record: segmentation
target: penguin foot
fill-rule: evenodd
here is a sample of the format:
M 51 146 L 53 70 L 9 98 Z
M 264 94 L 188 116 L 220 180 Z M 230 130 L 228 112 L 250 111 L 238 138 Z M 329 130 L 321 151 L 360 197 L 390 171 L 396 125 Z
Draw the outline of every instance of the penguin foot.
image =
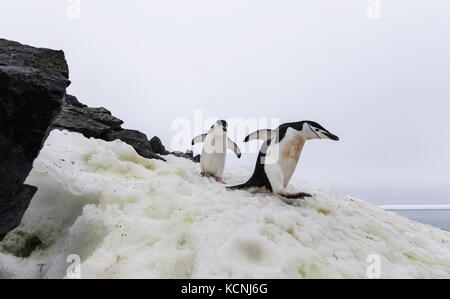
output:
M 222 183 L 222 184 L 226 184 L 223 180 L 222 178 L 216 178 L 216 181 Z
M 222 178 L 218 178 L 213 175 L 203 172 L 201 172 L 201 176 L 204 177 L 211 178 L 211 177 L 215 178 L 217 182 L 219 182 L 223 184 L 226 184 L 223 180 Z
M 292 193 L 284 192 L 285 191 L 281 192 L 278 194 L 288 199 L 304 199 L 306 197 L 312 197 L 312 195 L 307 193 L 302 192 L 296 193 Z

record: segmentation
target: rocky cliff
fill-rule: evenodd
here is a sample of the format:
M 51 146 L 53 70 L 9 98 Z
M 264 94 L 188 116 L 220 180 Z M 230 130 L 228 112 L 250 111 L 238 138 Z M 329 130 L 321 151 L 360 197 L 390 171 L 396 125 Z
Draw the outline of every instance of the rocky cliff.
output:
M 65 58 L 64 52 L 28 46 L 12 41 L 0 39 L 0 241 L 4 238 L 5 234 L 17 226 L 37 189 L 24 183 L 32 168 L 33 162 L 38 155 L 47 136 L 53 128 L 78 132 L 89 138 L 93 137 L 107 141 L 120 140 L 132 146 L 138 154 L 146 158 L 155 159 L 166 161 L 161 155 L 171 154 L 198 162 L 199 157 L 193 157 L 192 153 L 169 152 L 165 148 L 160 139 L 156 136 L 149 140 L 145 134 L 138 131 L 122 128 L 123 121 L 113 116 L 111 112 L 105 108 L 93 108 L 79 102 L 76 97 L 66 94 L 66 89 L 69 85 L 69 70 Z
M 57 51 L 30 47 L 11 41 L 0 39 L 0 241 L 7 232 L 18 225 L 33 196 L 36 191 L 36 187 L 23 184 L 32 168 L 33 161 L 38 155 L 51 128 L 52 121 L 59 112 L 69 84 L 69 70 L 62 51 Z

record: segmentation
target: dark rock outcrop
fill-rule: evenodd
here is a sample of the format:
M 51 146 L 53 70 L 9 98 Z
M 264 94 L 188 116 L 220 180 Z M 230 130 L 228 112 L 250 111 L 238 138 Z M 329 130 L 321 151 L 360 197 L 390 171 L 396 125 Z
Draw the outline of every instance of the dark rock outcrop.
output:
M 150 140 L 150 144 L 152 148 L 154 153 L 162 155 L 166 155 L 170 154 L 170 152 L 166 150 L 159 137 L 155 136 Z
M 158 159 L 165 161 L 160 155 L 166 155 L 171 154 L 198 162 L 199 156 L 193 157 L 192 152 L 183 153 L 167 151 L 159 138 L 154 136 L 149 142 L 146 135 L 138 131 L 121 128 L 123 121 L 113 116 L 110 111 L 104 108 L 92 108 L 79 102 L 75 96 L 66 95 L 66 87 L 70 84 L 68 67 L 64 56 L 64 52 L 41 48 L 36 48 L 0 38 L 0 241 L 4 238 L 5 234 L 19 225 L 24 213 L 38 188 L 23 184 L 32 168 L 33 161 L 38 155 L 54 123 L 54 128 L 67 130 L 81 133 L 88 138 L 92 137 L 110 141 L 119 139 L 133 146 L 137 152 L 144 157 Z
M 193 153 L 193 152 L 189 150 L 185 153 L 177 151 L 171 152 L 167 151 L 166 149 L 159 138 L 160 137 L 154 136 L 150 141 L 150 143 L 154 152 L 161 155 L 167 155 L 171 154 L 175 156 L 185 158 L 193 161 L 194 162 L 199 163 L 200 161 L 200 155 L 195 156 L 194 158 Z
M 54 50 L 30 47 L 16 42 L 0 39 L 0 241 L 4 235 L 18 225 L 37 188 L 23 184 L 32 168 L 32 163 L 39 153 L 48 134 L 55 116 L 59 113 L 66 91 L 66 87 L 71 83 L 68 79 L 69 71 L 63 52 Z
M 198 155 L 194 157 L 192 151 L 189 150 L 184 153 L 182 152 L 176 151 L 169 153 L 175 156 L 185 158 L 190 160 L 196 163 L 199 163 L 200 161 L 200 155 Z
M 87 138 L 93 137 L 96 138 L 103 135 L 112 130 L 120 129 L 123 121 L 111 115 L 110 111 L 104 108 L 92 108 L 80 103 L 74 96 L 67 95 L 65 104 L 60 114 L 59 114 L 54 123 L 54 128 L 63 129 L 70 131 L 82 133 Z
M 49 71 L 52 73 L 61 75 L 65 79 L 69 79 L 69 69 L 63 51 L 59 51 L 43 48 L 37 48 L 0 38 L 0 66 L 21 67 L 30 68 L 36 70 Z
M 82 108 L 88 107 L 88 106 L 84 104 L 79 102 L 77 98 L 74 96 L 66 94 L 64 106 L 68 105 L 71 106 Z

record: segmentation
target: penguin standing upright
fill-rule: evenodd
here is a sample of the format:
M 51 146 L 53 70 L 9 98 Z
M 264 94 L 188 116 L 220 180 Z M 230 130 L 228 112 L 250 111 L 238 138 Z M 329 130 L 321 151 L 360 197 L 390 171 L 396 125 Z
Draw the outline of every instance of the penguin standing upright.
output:
M 229 149 L 233 151 L 239 159 L 241 156 L 241 152 L 237 145 L 227 137 L 227 122 L 223 120 L 218 120 L 211 128 L 208 133 L 197 136 L 192 141 L 192 145 L 201 142 L 205 143 L 204 144 L 200 160 L 200 164 L 202 172 L 202 175 L 215 177 L 217 181 L 224 183 L 222 179 L 226 157 L 226 150 Z
M 304 145 L 307 140 L 318 139 L 329 139 L 337 141 L 339 140 L 338 136 L 334 135 L 317 123 L 312 121 L 302 121 L 290 123 L 282 124 L 275 130 L 266 129 L 257 131 L 247 136 L 244 141 L 245 142 L 257 139 L 261 139 L 265 141 L 260 150 L 253 175 L 246 183 L 228 188 L 233 189 L 241 189 L 253 187 L 264 187 L 274 193 L 290 199 L 303 198 L 311 195 L 303 192 L 295 193 L 289 193 L 285 190 L 294 172 L 298 162 Z

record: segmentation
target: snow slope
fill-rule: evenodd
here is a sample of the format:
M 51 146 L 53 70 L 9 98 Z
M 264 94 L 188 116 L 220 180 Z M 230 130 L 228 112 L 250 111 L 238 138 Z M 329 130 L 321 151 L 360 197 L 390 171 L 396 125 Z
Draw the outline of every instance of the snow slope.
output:
M 131 278 L 135 277 L 158 278 L 338 278 L 366 278 L 368 255 L 377 254 L 381 259 L 381 278 L 415 278 L 450 277 L 450 233 L 412 221 L 359 200 L 335 194 L 328 190 L 311 189 L 294 182 L 295 189 L 313 193 L 315 197 L 289 205 L 273 194 L 242 191 L 227 191 L 224 185 L 199 175 L 199 165 L 185 159 L 168 156 L 168 163 L 140 158 L 131 147 L 119 141 L 109 142 L 85 138 L 79 134 L 62 131 L 53 131 L 35 164 L 27 183 L 38 186 L 39 190 L 17 231 L 35 234 L 44 243 L 27 258 L 16 258 L 3 247 L 0 257 L 0 278 L 58 278 L 66 276 L 68 254 L 80 255 L 82 278 Z M 225 179 L 231 184 L 244 181 L 250 173 L 233 173 L 228 168 Z

